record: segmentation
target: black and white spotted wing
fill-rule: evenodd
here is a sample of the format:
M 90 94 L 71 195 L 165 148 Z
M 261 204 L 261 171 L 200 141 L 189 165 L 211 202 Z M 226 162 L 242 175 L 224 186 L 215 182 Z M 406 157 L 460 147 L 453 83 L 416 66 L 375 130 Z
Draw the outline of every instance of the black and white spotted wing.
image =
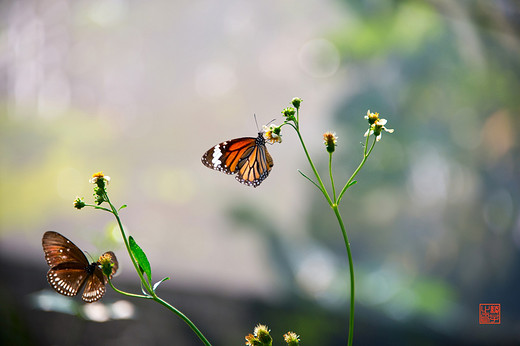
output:
M 262 132 L 259 132 L 258 137 L 245 137 L 229 140 L 216 145 L 208 150 L 202 157 L 201 161 L 206 167 L 223 172 L 227 174 L 236 174 L 235 179 L 244 185 L 255 187 L 259 186 L 268 176 L 273 166 L 273 160 L 267 150 Z
M 102 298 L 105 293 L 105 285 L 108 282 L 101 269 L 98 262 L 89 263 L 83 252 L 74 244 L 64 236 L 56 232 L 49 231 L 44 234 L 42 240 L 42 244 L 46 260 L 50 268 L 47 274 L 47 279 L 49 283 L 58 293 L 68 296 L 75 296 L 84 285 L 85 287 L 82 295 L 82 299 L 87 302 L 94 302 Z M 117 271 L 118 263 L 115 254 L 109 250 L 101 256 L 111 256 L 111 261 L 114 265 L 112 275 Z

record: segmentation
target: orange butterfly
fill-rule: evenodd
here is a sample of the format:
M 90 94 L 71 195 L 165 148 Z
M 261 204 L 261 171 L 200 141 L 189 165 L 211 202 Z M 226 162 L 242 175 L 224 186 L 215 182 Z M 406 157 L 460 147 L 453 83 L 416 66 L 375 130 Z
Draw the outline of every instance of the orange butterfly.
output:
M 272 158 L 268 152 L 265 144 L 266 142 L 262 132 L 258 132 L 258 137 L 245 137 L 229 140 L 216 145 L 208 150 L 202 157 L 201 161 L 206 167 L 223 172 L 227 174 L 237 174 L 234 179 L 248 186 L 257 187 L 267 178 L 273 166 L 273 162 Z

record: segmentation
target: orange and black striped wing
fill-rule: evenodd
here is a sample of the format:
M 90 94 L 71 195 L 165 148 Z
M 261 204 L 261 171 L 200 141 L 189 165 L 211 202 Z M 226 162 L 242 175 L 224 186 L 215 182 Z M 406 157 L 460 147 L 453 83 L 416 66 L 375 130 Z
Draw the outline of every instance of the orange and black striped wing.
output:
M 223 142 L 209 149 L 202 157 L 201 161 L 207 167 L 228 174 L 237 174 L 236 180 L 248 186 L 257 187 L 268 175 L 273 165 L 273 160 L 267 151 L 262 133 L 259 133 L 258 138 L 250 137 L 243 137 Z
M 262 183 L 268 176 L 273 166 L 273 161 L 265 145 L 255 145 L 249 154 L 241 159 L 238 164 L 238 168 L 236 180 L 246 185 L 256 187 Z
M 255 145 L 256 138 L 250 137 L 244 137 L 222 142 L 209 149 L 203 156 L 201 160 L 206 167 L 223 172 L 227 174 L 235 174 L 239 160 L 246 154 L 250 153 L 250 151 Z

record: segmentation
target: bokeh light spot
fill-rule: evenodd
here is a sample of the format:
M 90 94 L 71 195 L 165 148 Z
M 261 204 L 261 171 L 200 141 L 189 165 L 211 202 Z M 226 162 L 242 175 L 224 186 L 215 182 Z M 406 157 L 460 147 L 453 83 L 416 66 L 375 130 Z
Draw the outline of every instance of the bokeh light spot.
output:
M 314 39 L 305 43 L 300 49 L 298 57 L 301 69 L 312 77 L 321 78 L 329 77 L 333 75 L 338 71 L 340 63 L 340 57 L 338 49 L 329 41 L 325 39 Z

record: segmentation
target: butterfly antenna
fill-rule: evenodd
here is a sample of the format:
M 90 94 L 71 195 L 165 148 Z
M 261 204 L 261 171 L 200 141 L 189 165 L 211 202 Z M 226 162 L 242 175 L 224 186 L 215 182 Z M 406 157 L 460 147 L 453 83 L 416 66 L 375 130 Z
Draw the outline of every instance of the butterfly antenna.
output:
M 273 119 L 266 124 L 266 126 L 272 123 L 277 119 L 275 118 Z
M 259 132 L 260 132 L 257 120 L 256 114 L 254 112 L 254 118 L 258 133 Z
M 90 262 L 93 262 L 94 260 L 90 253 L 86 251 L 85 250 L 85 254 L 90 258 Z

